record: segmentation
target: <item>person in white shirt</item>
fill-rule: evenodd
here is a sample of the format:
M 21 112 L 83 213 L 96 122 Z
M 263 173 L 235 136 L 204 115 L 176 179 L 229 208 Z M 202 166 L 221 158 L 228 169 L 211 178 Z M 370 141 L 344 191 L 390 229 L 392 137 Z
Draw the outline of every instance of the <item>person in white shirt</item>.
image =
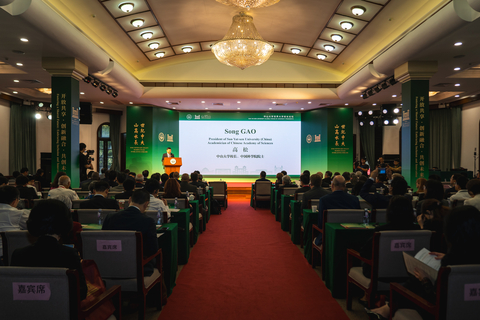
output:
M 471 198 L 466 187 L 468 180 L 469 179 L 462 175 L 460 175 L 457 179 L 456 181 L 455 188 L 458 192 L 456 193 L 450 197 L 450 201 L 456 201 L 454 200 L 461 201 L 471 199 Z
M 69 177 L 65 175 L 64 175 L 60 177 L 58 182 L 59 186 L 58 188 L 50 190 L 48 194 L 49 198 L 52 199 L 56 199 L 62 201 L 67 207 L 71 209 L 72 207 L 72 201 L 75 200 L 79 200 L 79 198 L 77 194 L 74 190 L 69 189 L 71 184 L 71 181 Z
M 467 189 L 469 193 L 473 198 L 464 201 L 464 205 L 470 205 L 475 207 L 480 210 L 480 180 L 478 179 L 471 179 L 467 184 Z
M 160 199 L 157 198 L 160 186 L 159 182 L 154 179 L 150 179 L 145 182 L 145 186 L 144 188 L 150 195 L 150 201 L 147 210 L 152 210 L 157 211 L 161 208 L 163 212 L 167 212 L 167 215 L 169 219 L 171 216 L 171 212 L 168 206 L 164 200 Z
M 27 230 L 26 222 L 29 216 L 29 210 L 20 210 L 16 208 L 20 199 L 20 194 L 17 188 L 10 186 L 2 186 L 0 189 L 0 232 L 16 230 Z M 2 241 L 0 241 L 0 257 L 3 257 Z

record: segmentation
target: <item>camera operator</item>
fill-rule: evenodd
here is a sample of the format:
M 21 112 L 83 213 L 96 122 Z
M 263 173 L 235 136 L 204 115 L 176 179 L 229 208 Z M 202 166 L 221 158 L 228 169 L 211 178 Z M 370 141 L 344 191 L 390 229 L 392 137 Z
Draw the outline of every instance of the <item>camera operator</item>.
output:
M 93 164 L 91 163 L 92 159 L 87 155 L 84 154 L 86 150 L 86 144 L 82 143 L 80 143 L 80 181 L 83 181 L 87 179 L 87 169 L 92 169 L 93 171 Z

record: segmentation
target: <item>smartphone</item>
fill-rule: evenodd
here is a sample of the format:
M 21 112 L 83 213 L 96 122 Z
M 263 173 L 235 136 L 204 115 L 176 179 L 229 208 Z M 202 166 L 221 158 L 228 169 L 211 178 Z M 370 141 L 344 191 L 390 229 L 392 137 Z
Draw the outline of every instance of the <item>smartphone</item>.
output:
M 379 168 L 379 174 L 386 174 L 386 168 Z

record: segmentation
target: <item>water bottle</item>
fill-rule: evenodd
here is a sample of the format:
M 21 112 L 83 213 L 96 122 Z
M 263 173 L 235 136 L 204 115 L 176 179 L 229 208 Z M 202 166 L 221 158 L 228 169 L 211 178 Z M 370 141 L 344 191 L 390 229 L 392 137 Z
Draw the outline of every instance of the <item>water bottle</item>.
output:
M 98 211 L 98 224 L 101 225 L 102 225 L 102 211 L 101 207 Z
M 162 223 L 163 211 L 161 207 L 158 209 L 157 216 L 157 225 L 162 225 Z
M 190 192 L 186 191 L 186 198 L 189 199 L 189 193 Z
M 174 208 L 177 209 L 178 205 L 178 199 L 179 198 L 175 197 Z
M 414 216 L 417 217 L 417 211 L 415 207 L 413 209 Z
M 384 189 L 382 186 L 380 189 L 380 194 L 384 195 L 382 194 L 384 194 Z
M 369 213 L 368 208 L 365 208 L 364 211 L 363 223 L 366 227 L 369 223 Z

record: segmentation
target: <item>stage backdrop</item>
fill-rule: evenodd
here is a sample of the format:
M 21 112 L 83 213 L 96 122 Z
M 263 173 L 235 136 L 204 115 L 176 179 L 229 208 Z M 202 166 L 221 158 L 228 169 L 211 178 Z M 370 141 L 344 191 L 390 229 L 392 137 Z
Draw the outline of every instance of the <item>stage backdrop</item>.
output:
M 236 177 L 258 176 L 260 171 L 265 170 L 270 177 L 285 169 L 292 176 L 298 176 L 302 171 L 307 169 L 313 172 L 329 170 L 343 172 L 352 170 L 353 152 L 353 110 L 345 108 L 315 110 L 303 113 L 193 112 L 180 112 L 152 107 L 127 107 L 127 168 L 137 173 L 147 169 L 152 173 L 164 171 L 160 160 L 167 147 L 171 147 L 174 155 L 182 158 L 183 162 L 181 173 L 190 173 L 197 169 L 207 176 Z

